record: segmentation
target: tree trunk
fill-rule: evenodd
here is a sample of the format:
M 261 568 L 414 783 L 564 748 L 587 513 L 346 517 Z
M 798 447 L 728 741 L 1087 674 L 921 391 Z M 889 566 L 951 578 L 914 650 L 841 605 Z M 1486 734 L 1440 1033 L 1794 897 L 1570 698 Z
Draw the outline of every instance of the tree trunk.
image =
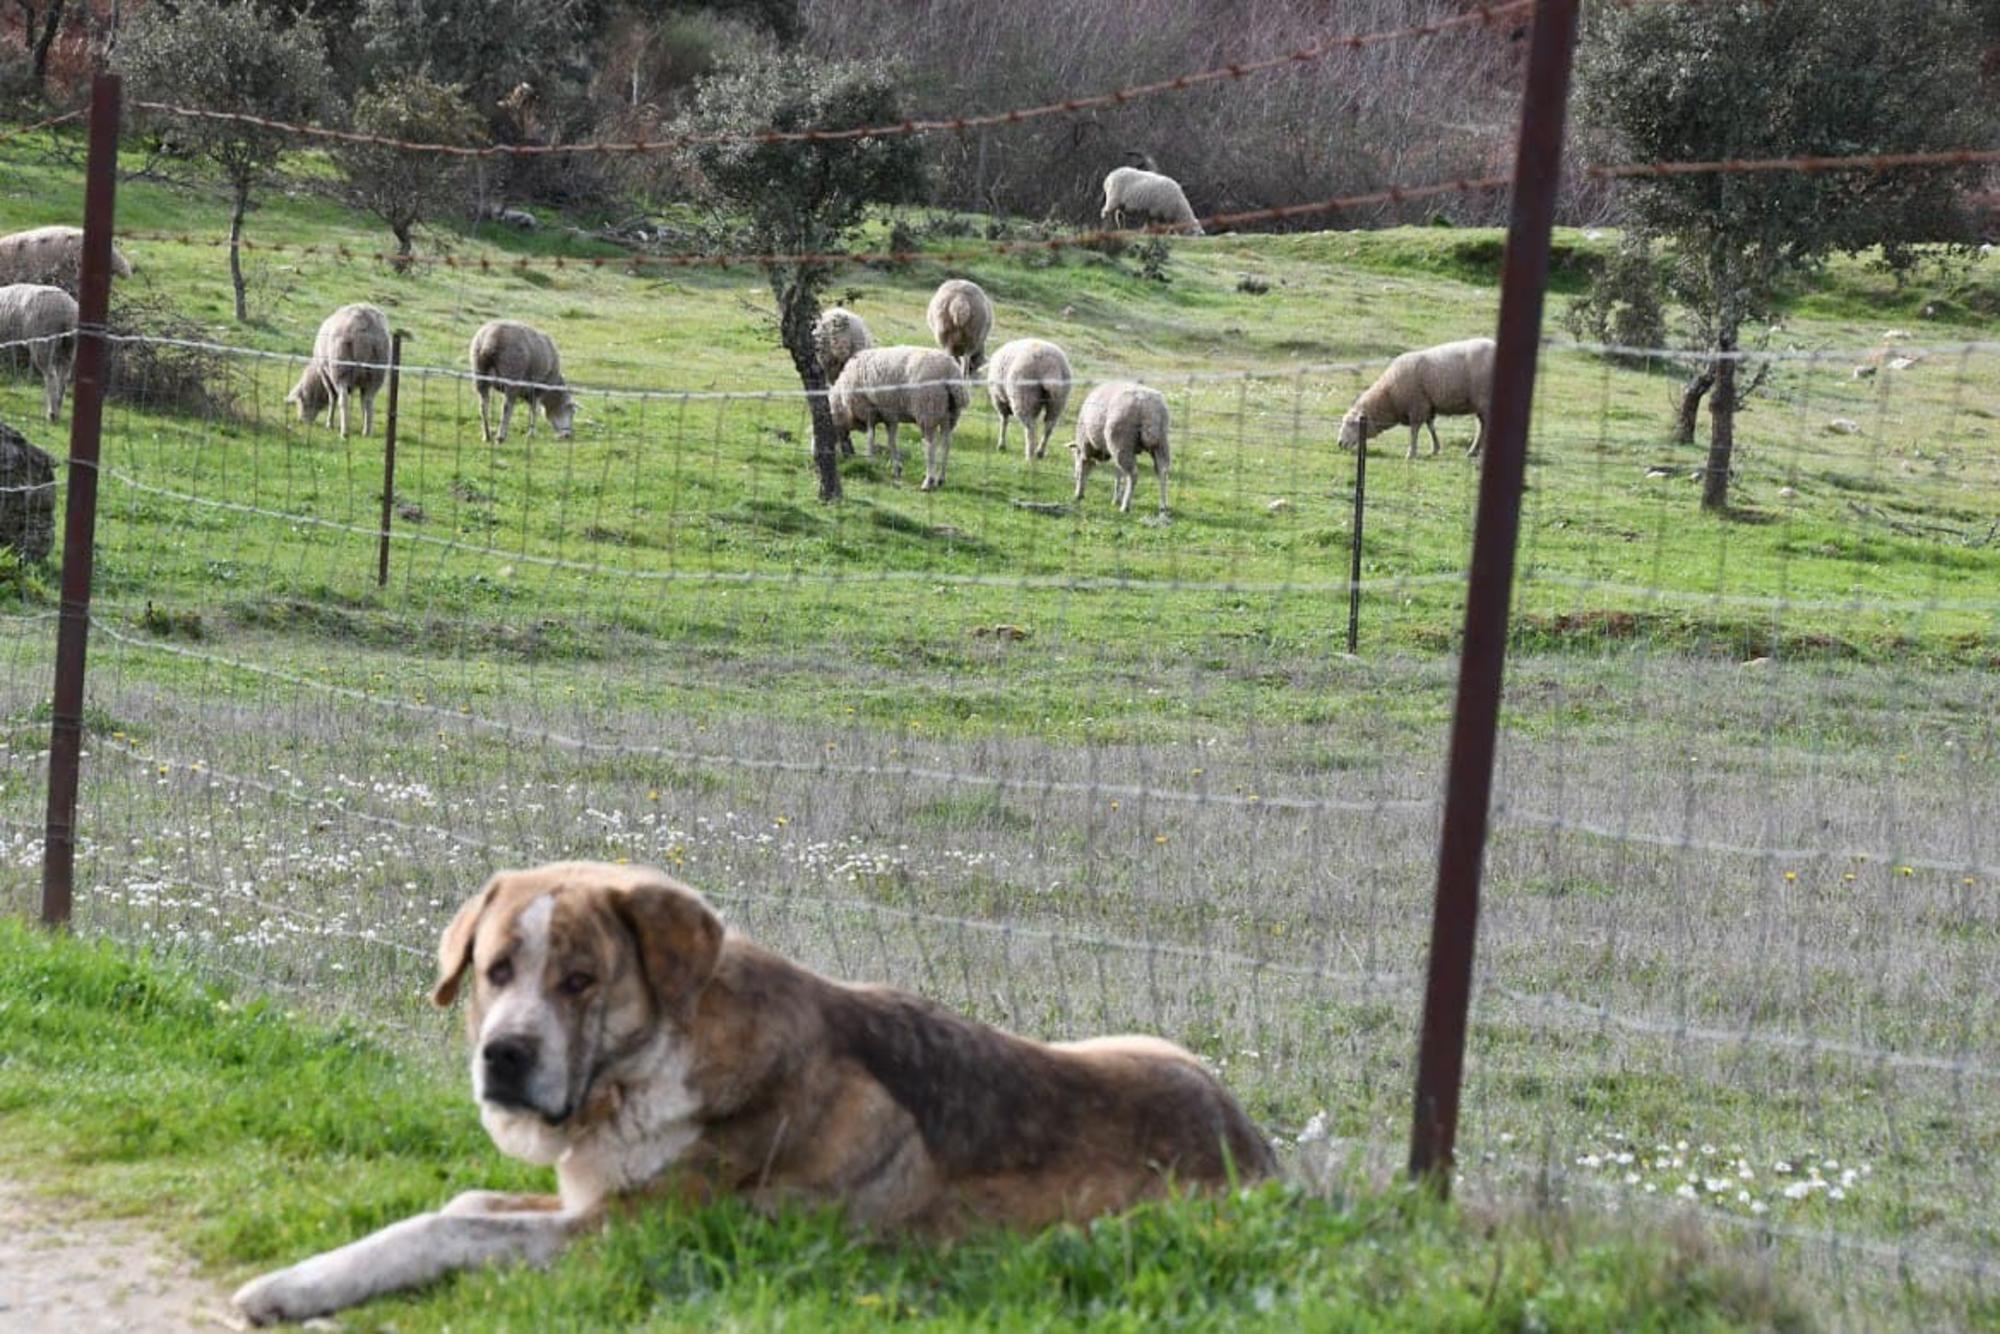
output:
M 229 234 L 229 257 L 231 277 L 233 286 L 235 319 L 240 323 L 247 322 L 246 284 L 242 269 L 240 250 L 243 222 L 249 199 L 249 182 L 245 180 L 235 183 Z
M 60 27 L 65 7 L 65 0 L 51 0 L 44 14 L 42 31 L 37 38 L 30 29 L 25 35 L 34 39 L 32 58 L 33 76 L 39 88 L 46 77 L 49 54 Z
M 1733 454 L 1733 424 L 1737 406 L 1735 383 L 1737 363 L 1733 356 L 1736 346 L 1736 330 L 1729 326 L 1719 337 L 1719 349 L 1724 355 L 1714 365 L 1715 388 L 1710 400 L 1711 434 L 1705 471 L 1701 506 L 1704 511 L 1722 512 L 1727 510 Z
M 812 330 L 820 315 L 816 294 L 804 276 L 796 274 L 781 280 L 774 275 L 773 286 L 779 302 L 781 337 L 807 393 L 813 433 L 812 459 L 819 478 L 819 500 L 829 503 L 842 499 L 842 487 L 838 463 L 839 434 L 834 427 L 825 391 L 827 387 L 813 343 Z
M 392 222 L 392 231 L 398 243 L 398 247 L 392 267 L 399 274 L 405 274 L 410 270 L 413 253 L 412 223 L 396 224 Z
M 1715 368 L 1711 365 L 1702 369 L 1684 384 L 1674 432 L 1674 444 L 1693 445 L 1701 400 L 1715 384 Z

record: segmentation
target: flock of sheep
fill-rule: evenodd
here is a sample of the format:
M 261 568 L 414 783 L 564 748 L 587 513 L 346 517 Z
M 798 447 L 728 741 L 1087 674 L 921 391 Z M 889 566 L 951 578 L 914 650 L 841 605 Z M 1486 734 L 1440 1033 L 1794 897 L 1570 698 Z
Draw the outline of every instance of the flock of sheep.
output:
M 1046 338 L 1021 338 L 1002 344 L 989 363 L 985 351 L 994 323 L 994 303 L 975 282 L 953 278 L 940 285 L 929 304 L 926 320 L 938 346 L 877 346 L 861 317 L 841 307 L 825 311 L 813 330 L 814 349 L 829 386 L 828 410 L 848 456 L 854 431 L 866 429 L 870 456 L 876 454 L 876 427 L 886 426 L 888 453 L 897 479 L 901 478 L 900 426 L 914 425 L 924 442 L 926 492 L 943 486 L 952 436 L 983 367 L 986 392 L 1000 419 L 999 448 L 1004 449 L 1014 419 L 1023 425 L 1025 458 L 1041 459 L 1068 404 L 1074 374 L 1064 350 Z M 74 360 L 77 304 L 63 285 L 74 279 L 81 251 L 81 229 L 53 225 L 0 238 L 0 344 L 18 344 L 43 380 L 47 418 L 56 421 Z M 1411 432 L 1407 457 L 1415 457 L 1422 428 L 1430 428 L 1433 456 L 1441 450 L 1434 420 L 1439 415 L 1473 415 L 1479 422 L 1470 455 L 1483 447 L 1491 395 L 1494 342 L 1479 337 L 1397 356 L 1345 414 L 1337 439 L 1342 448 L 1355 448 L 1398 424 Z M 577 404 L 563 377 L 559 352 L 548 334 L 518 321 L 496 320 L 479 328 L 469 351 L 484 440 L 505 441 L 517 403 L 527 403 L 531 433 L 539 412 L 560 439 L 570 436 Z M 1118 472 L 1113 499 L 1120 513 L 1131 509 L 1139 454 L 1150 455 L 1160 490 L 1160 514 L 1167 514 L 1170 422 L 1167 401 L 1157 390 L 1124 379 L 1095 386 L 1076 415 L 1073 500 L 1080 502 L 1092 467 L 1108 461 Z M 360 398 L 363 434 L 372 432 L 373 404 L 392 354 L 389 321 L 379 307 L 360 303 L 341 307 L 322 323 L 297 383 L 287 396 L 302 420 L 325 419 L 347 436 L 350 399 Z M 1106 177 L 1103 216 L 1121 226 L 1129 220 L 1165 222 L 1198 236 L 1202 231 L 1179 185 L 1148 165 L 1117 168 Z M 498 430 L 493 427 L 488 400 L 495 390 L 503 396 Z M 132 266 L 114 251 L 114 273 L 129 277 Z

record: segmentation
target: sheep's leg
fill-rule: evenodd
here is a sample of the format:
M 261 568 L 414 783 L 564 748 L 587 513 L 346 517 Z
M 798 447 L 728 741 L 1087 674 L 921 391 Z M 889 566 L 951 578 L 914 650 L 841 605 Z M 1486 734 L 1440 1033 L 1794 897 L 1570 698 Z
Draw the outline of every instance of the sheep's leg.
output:
M 488 385 L 480 384 L 475 387 L 479 400 L 479 407 L 482 441 L 490 443 L 493 439 L 489 408 L 489 399 L 490 391 Z
M 349 418 L 348 411 L 349 389 L 344 385 L 337 385 L 335 391 L 335 407 L 338 417 L 338 427 L 340 438 L 344 440 L 349 436 Z
M 52 361 L 44 372 L 45 400 L 47 420 L 53 424 L 59 418 L 66 381 L 64 369 L 60 361 Z
M 1035 444 L 1033 452 L 1033 459 L 1043 458 L 1046 454 L 1048 443 L 1052 436 L 1055 423 L 1055 415 L 1051 412 L 1045 412 L 1039 439 Z
M 892 463 L 893 477 L 899 482 L 902 477 L 902 458 L 899 447 L 900 420 L 892 420 L 887 423 L 887 445 Z
M 1080 503 L 1083 497 L 1086 481 L 1092 466 L 1092 462 L 1086 449 L 1080 444 L 1075 447 L 1075 485 L 1072 503 Z
M 1122 450 L 1113 457 L 1118 476 L 1113 497 L 1120 513 L 1129 512 L 1136 481 L 1136 457 L 1134 451 Z
M 1430 457 L 1437 457 L 1441 452 L 1441 443 L 1435 425 L 1435 414 L 1426 420 L 1426 425 L 1429 431 L 1431 442 Z
M 363 430 L 364 436 L 372 436 L 373 407 L 374 391 L 364 391 L 362 396 L 364 425 Z
M 925 458 L 925 474 L 919 490 L 928 492 L 936 489 L 939 483 L 938 468 L 937 428 L 933 427 L 919 427 Z
M 999 414 L 1001 424 L 996 448 L 1001 452 L 1005 451 L 1009 425 L 1011 421 L 1011 414 L 1005 410 L 1001 410 Z M 1032 445 L 1033 432 L 1032 424 L 1024 419 L 1024 428 L 1028 431 L 1030 445 Z
M 1406 460 L 1413 460 L 1417 457 L 1421 430 L 1420 422 L 1412 420 L 1408 423 L 1410 436 L 1409 444 L 1405 454 Z
M 953 429 L 948 423 L 939 427 L 936 472 L 936 488 L 942 488 L 945 480 L 949 451 L 952 443 Z
M 1474 438 L 1467 452 L 1467 457 L 1476 457 L 1481 454 L 1486 436 L 1487 424 L 1484 416 L 1476 416 L 1476 430 Z
M 516 401 L 515 396 L 510 392 L 503 391 L 503 404 L 499 429 L 495 439 L 499 441 L 505 441 L 511 424 L 511 415 L 514 410 Z
M 1167 515 L 1169 510 L 1168 497 L 1168 482 L 1169 462 L 1167 456 L 1163 453 L 1156 451 L 1153 455 L 1153 462 L 1160 493 L 1159 513 L 1163 516 Z

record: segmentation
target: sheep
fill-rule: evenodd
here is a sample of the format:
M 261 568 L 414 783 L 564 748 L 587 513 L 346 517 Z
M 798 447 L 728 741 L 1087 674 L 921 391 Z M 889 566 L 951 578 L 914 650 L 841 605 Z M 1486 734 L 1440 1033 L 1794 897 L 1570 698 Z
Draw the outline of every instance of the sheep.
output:
M 836 429 L 845 437 L 858 427 L 882 423 L 888 426 L 888 446 L 897 479 L 903 474 L 897 436 L 901 422 L 915 423 L 924 439 L 926 472 L 921 490 L 929 491 L 942 487 L 953 429 L 970 400 L 969 390 L 952 358 L 939 351 L 914 345 L 864 349 L 849 360 L 829 394 L 829 409 Z
M 1043 457 L 1050 437 L 1068 401 L 1072 377 L 1070 363 L 1061 348 L 1047 341 L 1033 338 L 1010 341 L 1000 348 L 988 369 L 989 398 L 1002 419 L 997 448 L 1004 451 L 1009 421 L 1018 415 L 1025 429 L 1024 457 L 1031 460 Z M 1039 441 L 1036 434 L 1036 416 L 1042 416 L 1042 428 Z
M 535 431 L 535 408 L 539 406 L 559 439 L 571 437 L 575 407 L 574 398 L 565 385 L 555 344 L 544 332 L 518 321 L 489 321 L 478 330 L 471 343 L 470 359 L 479 400 L 483 440 L 505 441 L 516 401 L 524 398 L 529 404 L 529 434 Z M 488 394 L 497 387 L 503 393 L 503 408 L 497 436 L 491 431 Z
M 1438 415 L 1474 415 L 1479 425 L 1467 456 L 1479 456 L 1484 444 L 1491 406 L 1494 341 L 1477 337 L 1398 355 L 1370 387 L 1362 393 L 1343 418 L 1338 439 L 1341 449 L 1364 446 L 1366 440 L 1398 424 L 1408 424 L 1411 439 L 1405 458 L 1415 459 L 1421 426 L 1430 428 L 1433 457 L 1442 449 L 1433 420 Z
M 331 427 L 337 410 L 340 437 L 346 439 L 349 433 L 348 404 L 353 395 L 362 398 L 363 435 L 372 435 L 373 401 L 387 379 L 387 365 L 392 355 L 392 336 L 386 315 L 377 307 L 362 302 L 339 307 L 319 325 L 311 355 L 286 401 L 296 405 L 300 421 L 315 421 L 323 410 Z
M 81 227 L 47 226 L 0 236 L 0 284 L 38 284 L 58 287 L 73 295 L 79 282 L 83 235 Z M 131 262 L 114 247 L 111 252 L 111 270 L 115 277 L 131 277 Z
M 23 283 L 0 287 L 0 344 L 23 344 L 16 351 L 25 353 L 30 366 L 43 377 L 47 420 L 53 423 L 58 420 L 66 387 L 74 368 L 79 306 L 73 297 L 58 287 Z
M 858 315 L 841 307 L 835 307 L 822 313 L 815 323 L 811 335 L 816 358 L 826 383 L 830 386 L 836 381 L 847 362 L 858 352 L 874 346 L 874 340 L 866 325 Z M 871 424 L 869 435 L 870 454 L 875 448 L 874 428 Z M 843 441 L 845 453 L 853 454 L 851 442 Z
M 1121 514 L 1129 511 L 1136 482 L 1136 453 L 1150 451 L 1160 490 L 1160 516 L 1168 514 L 1169 418 L 1166 400 L 1159 391 L 1132 382 L 1116 381 L 1099 385 L 1087 397 L 1077 417 L 1076 439 L 1070 447 L 1075 459 L 1075 502 L 1081 502 L 1087 477 L 1095 462 L 1111 461 L 1119 473 L 1113 498 Z
M 928 325 L 940 347 L 958 361 L 962 378 L 970 380 L 985 363 L 984 347 L 995 317 L 992 302 L 976 283 L 962 279 L 950 279 L 941 284 L 930 301 L 926 316 Z
M 1103 182 L 1104 201 L 1099 220 L 1110 220 L 1115 227 L 1123 229 L 1129 220 L 1141 225 L 1148 223 L 1173 224 L 1186 235 L 1200 236 L 1204 233 L 1180 185 L 1172 178 L 1158 172 L 1130 166 L 1121 166 L 1108 173 Z

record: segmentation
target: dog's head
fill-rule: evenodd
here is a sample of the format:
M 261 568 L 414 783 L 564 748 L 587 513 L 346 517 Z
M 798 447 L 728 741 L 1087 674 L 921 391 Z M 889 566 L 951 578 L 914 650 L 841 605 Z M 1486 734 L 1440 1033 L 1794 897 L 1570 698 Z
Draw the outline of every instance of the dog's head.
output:
M 541 1162 L 560 1152 L 564 1130 L 601 1083 L 657 1046 L 684 1038 L 700 994 L 715 972 L 723 940 L 723 924 L 699 894 L 651 868 L 579 862 L 497 873 L 461 907 L 441 937 L 435 1003 L 450 1006 L 472 973 L 468 1024 L 474 1094 L 487 1127 L 504 1149 Z

